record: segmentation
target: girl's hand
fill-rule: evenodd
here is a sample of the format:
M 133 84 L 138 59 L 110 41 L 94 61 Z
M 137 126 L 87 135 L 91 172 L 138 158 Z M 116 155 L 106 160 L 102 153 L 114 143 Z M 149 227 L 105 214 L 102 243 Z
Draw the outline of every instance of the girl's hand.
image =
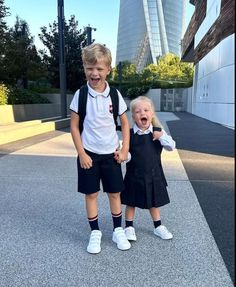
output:
M 83 154 L 79 156 L 80 164 L 81 168 L 88 169 L 92 167 L 92 160 L 90 156 L 86 153 L 83 153 Z
M 162 130 L 160 131 L 154 131 L 153 134 L 153 141 L 158 140 L 159 140 L 162 135 L 163 135 L 163 131 Z

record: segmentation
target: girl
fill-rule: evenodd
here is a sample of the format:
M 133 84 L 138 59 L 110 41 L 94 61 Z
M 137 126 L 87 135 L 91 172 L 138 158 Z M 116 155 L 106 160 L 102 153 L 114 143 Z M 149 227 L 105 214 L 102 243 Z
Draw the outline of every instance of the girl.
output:
M 134 125 L 130 133 L 130 149 L 131 159 L 127 164 L 126 174 L 124 179 L 125 185 L 125 189 L 121 194 L 121 202 L 126 205 L 125 215 L 126 219 L 126 223 L 125 232 L 128 240 L 136 241 L 136 237 L 135 230 L 133 226 L 133 222 L 135 213 L 135 207 L 146 209 L 148 208 L 154 224 L 154 234 L 163 239 L 172 239 L 173 235 L 168 230 L 165 226 L 161 224 L 160 207 L 170 202 L 167 190 L 167 184 L 161 162 L 161 154 L 163 147 L 167 150 L 172 151 L 175 147 L 175 142 L 163 129 L 159 121 L 155 115 L 155 111 L 153 103 L 148 97 L 141 96 L 130 102 L 130 108 L 134 122 Z

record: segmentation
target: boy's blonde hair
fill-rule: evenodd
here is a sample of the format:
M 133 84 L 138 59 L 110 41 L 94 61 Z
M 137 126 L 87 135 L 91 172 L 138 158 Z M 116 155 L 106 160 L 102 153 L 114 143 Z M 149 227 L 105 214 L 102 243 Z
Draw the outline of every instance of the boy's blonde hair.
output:
M 111 51 L 105 46 L 101 44 L 97 43 L 92 43 L 92 44 L 82 49 L 82 60 L 84 65 L 89 64 L 95 65 L 98 61 L 102 59 L 107 66 L 110 67 L 111 67 L 112 59 Z
M 141 102 L 145 102 L 149 104 L 154 114 L 153 118 L 152 119 L 152 124 L 154 127 L 158 127 L 162 128 L 162 126 L 157 116 L 156 115 L 155 111 L 155 107 L 151 99 L 145 96 L 140 96 L 134 99 L 130 102 L 130 109 L 133 116 L 134 112 L 134 111 L 137 104 Z

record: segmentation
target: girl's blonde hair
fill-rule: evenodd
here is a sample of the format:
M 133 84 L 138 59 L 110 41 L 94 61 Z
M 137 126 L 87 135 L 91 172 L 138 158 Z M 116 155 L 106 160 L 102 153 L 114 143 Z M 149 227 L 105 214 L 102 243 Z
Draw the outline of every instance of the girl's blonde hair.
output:
M 101 44 L 97 43 L 92 43 L 92 44 L 82 49 L 82 60 L 84 65 L 86 64 L 90 64 L 94 65 L 95 64 L 100 60 L 102 59 L 107 66 L 110 67 L 111 67 L 112 59 L 111 51 L 105 46 Z
M 137 104 L 141 102 L 145 102 L 149 104 L 154 114 L 153 118 L 152 119 L 152 124 L 154 127 L 158 127 L 162 128 L 162 126 L 157 116 L 156 115 L 155 111 L 155 107 L 151 99 L 145 96 L 140 96 L 134 99 L 130 102 L 130 109 L 133 116 L 134 112 L 134 111 Z

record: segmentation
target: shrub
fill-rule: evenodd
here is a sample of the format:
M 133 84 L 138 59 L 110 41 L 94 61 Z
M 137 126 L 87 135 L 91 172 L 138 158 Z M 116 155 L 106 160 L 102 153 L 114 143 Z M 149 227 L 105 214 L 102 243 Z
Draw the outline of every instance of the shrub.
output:
M 15 88 L 11 88 L 8 97 L 8 104 L 12 105 L 17 104 L 35 104 L 50 103 L 50 101 L 46 98 L 34 92 L 24 89 Z
M 129 88 L 127 91 L 126 96 L 131 99 L 133 99 L 141 95 L 142 95 L 146 94 L 149 89 L 149 87 L 143 86 L 139 87 L 137 87 Z
M 3 84 L 0 84 L 0 105 L 7 105 L 9 89 Z
M 31 91 L 35 93 L 60 93 L 60 89 L 54 88 L 43 86 L 39 87 L 41 86 L 33 86 L 29 88 L 30 90 Z

